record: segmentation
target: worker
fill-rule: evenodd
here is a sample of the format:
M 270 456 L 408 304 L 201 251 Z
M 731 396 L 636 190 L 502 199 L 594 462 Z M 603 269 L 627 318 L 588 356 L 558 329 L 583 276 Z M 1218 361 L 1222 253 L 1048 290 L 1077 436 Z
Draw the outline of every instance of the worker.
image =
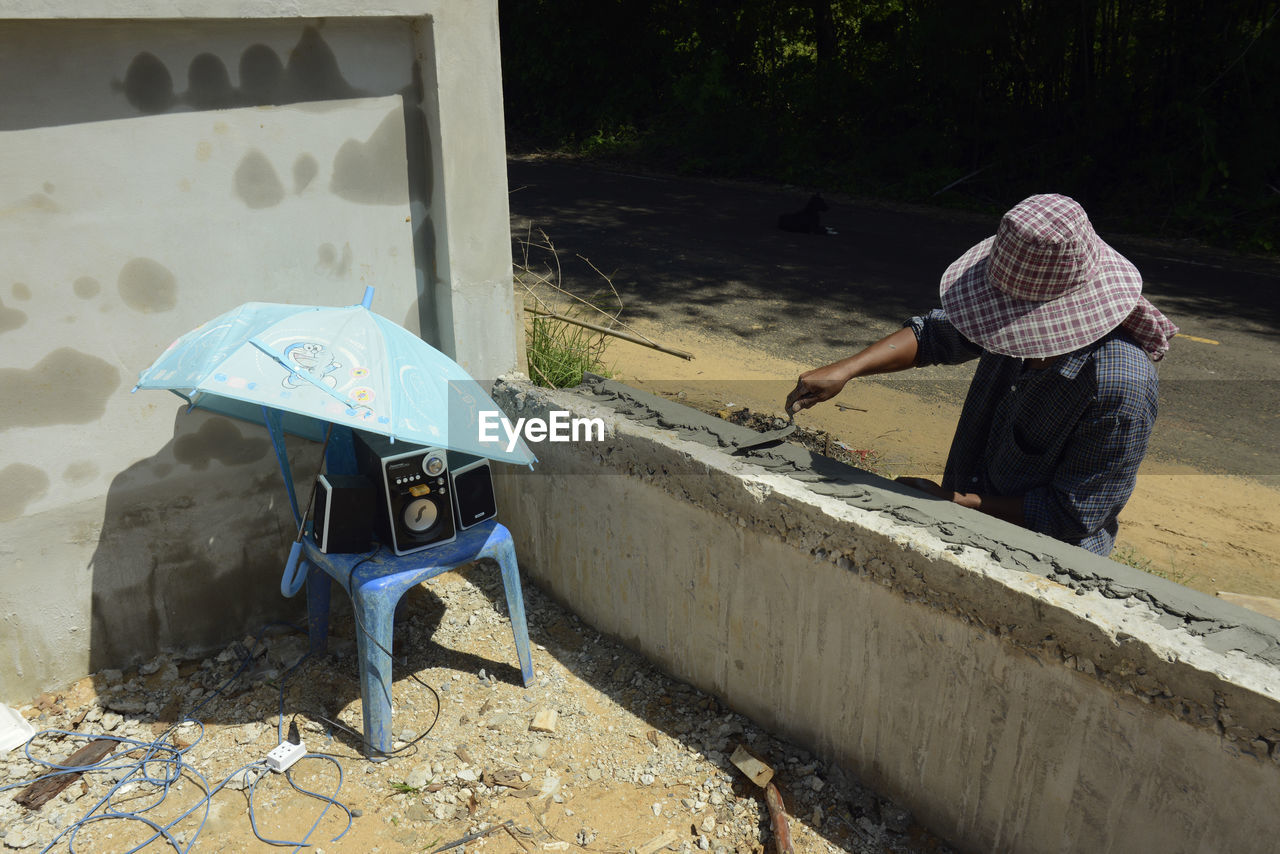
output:
M 909 320 L 904 327 L 848 358 L 801 374 L 785 405 L 790 415 L 836 396 L 851 378 L 938 364 L 954 364 L 979 359 L 957 426 L 941 483 L 922 478 L 898 478 L 906 485 L 1107 556 L 1114 546 L 1119 514 L 1132 494 L 1157 413 L 1157 363 L 1164 355 L 1177 328 L 1141 294 L 1142 282 L 1138 269 L 1097 235 L 1081 205 L 1062 195 L 1036 195 L 1023 201 L 1003 215 L 996 234 L 975 245 L 949 266 L 940 282 L 941 307 Z

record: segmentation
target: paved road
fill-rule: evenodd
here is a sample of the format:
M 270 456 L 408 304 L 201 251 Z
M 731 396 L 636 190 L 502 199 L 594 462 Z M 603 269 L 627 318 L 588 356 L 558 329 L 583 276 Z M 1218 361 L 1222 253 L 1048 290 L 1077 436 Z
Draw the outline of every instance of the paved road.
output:
M 521 238 L 530 223 L 548 233 L 566 261 L 565 282 L 587 293 L 601 284 L 597 274 L 573 257 L 582 254 L 610 278 L 623 296 L 627 317 L 698 326 L 736 336 L 763 351 L 817 365 L 832 361 L 896 328 L 906 318 L 936 305 L 938 276 L 956 256 L 995 230 L 996 218 L 827 198 L 832 208 L 822 220 L 836 235 L 795 235 L 775 229 L 777 214 L 801 207 L 808 195 L 799 190 L 630 174 L 562 162 L 513 160 L 508 164 L 513 234 Z M 1186 463 L 1214 473 L 1246 474 L 1280 484 L 1280 307 L 1280 263 L 1109 235 L 1103 235 L 1144 272 L 1144 292 L 1192 338 L 1179 338 L 1161 367 L 1161 414 L 1151 458 Z M 930 369 L 895 378 L 895 383 L 923 396 L 960 397 L 972 368 Z

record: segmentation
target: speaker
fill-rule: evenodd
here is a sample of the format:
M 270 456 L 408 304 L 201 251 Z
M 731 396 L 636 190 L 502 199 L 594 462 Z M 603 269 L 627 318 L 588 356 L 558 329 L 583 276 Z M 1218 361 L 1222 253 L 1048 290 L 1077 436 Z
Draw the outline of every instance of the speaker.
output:
M 448 457 L 455 521 L 458 528 L 464 530 L 496 516 L 496 506 L 489 459 L 451 450 Z
M 456 535 L 446 449 L 420 446 L 402 442 L 393 443 L 384 437 L 357 431 L 354 435 L 357 463 L 362 474 L 372 480 L 378 493 L 375 517 L 380 540 L 399 556 L 455 541 Z
M 375 499 L 374 485 L 367 477 L 325 474 L 318 476 L 313 514 L 313 535 L 323 553 L 357 553 L 370 551 L 373 530 Z

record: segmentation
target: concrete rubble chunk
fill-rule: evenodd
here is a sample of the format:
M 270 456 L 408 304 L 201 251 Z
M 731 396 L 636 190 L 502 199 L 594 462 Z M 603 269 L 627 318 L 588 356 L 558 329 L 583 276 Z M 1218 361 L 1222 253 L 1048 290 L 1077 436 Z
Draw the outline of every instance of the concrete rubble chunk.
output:
M 416 789 L 424 788 L 430 782 L 431 776 L 431 768 L 427 765 L 419 765 L 409 772 L 404 781 L 407 786 Z
M 124 715 L 136 715 L 145 711 L 146 707 L 145 701 L 139 698 L 131 696 L 121 696 L 117 695 L 110 698 L 106 704 L 109 709 Z
M 545 778 L 538 791 L 538 797 L 543 798 L 554 797 L 560 791 L 561 778 L 558 776 L 549 776 Z
M 15 828 L 8 831 L 3 839 L 4 844 L 6 848 L 17 849 L 23 849 L 33 846 L 36 842 L 36 837 L 32 828 Z
M 678 837 L 675 831 L 668 829 L 661 834 L 653 838 L 636 848 L 636 854 L 653 854 L 677 841 Z
M 759 787 L 763 788 L 771 781 L 774 775 L 774 769 L 750 753 L 746 748 L 738 744 L 729 760 Z
M 529 726 L 529 731 L 536 732 L 555 733 L 558 719 L 558 713 L 553 709 L 542 709 L 535 714 Z
M 140 675 L 150 675 L 156 673 L 169 663 L 169 658 L 165 655 L 160 655 L 139 666 L 138 671 Z

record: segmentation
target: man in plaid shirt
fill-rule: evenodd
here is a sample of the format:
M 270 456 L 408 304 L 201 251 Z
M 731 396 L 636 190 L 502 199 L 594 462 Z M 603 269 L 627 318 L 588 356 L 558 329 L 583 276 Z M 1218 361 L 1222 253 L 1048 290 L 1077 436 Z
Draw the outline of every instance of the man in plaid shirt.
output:
M 979 360 L 957 427 L 941 485 L 919 477 L 898 479 L 929 493 L 1105 555 L 1112 552 L 1118 515 L 1132 493 L 1156 415 L 1158 382 L 1154 362 L 1162 358 L 1177 328 L 1141 295 L 1141 276 L 1133 265 L 1098 237 L 1081 207 L 1071 199 L 1053 194 L 1029 197 L 1004 215 L 996 234 L 973 247 L 950 266 L 940 281 L 941 308 L 910 320 L 905 327 L 847 359 L 802 374 L 785 404 L 791 413 L 834 397 L 851 378 L 921 366 Z

